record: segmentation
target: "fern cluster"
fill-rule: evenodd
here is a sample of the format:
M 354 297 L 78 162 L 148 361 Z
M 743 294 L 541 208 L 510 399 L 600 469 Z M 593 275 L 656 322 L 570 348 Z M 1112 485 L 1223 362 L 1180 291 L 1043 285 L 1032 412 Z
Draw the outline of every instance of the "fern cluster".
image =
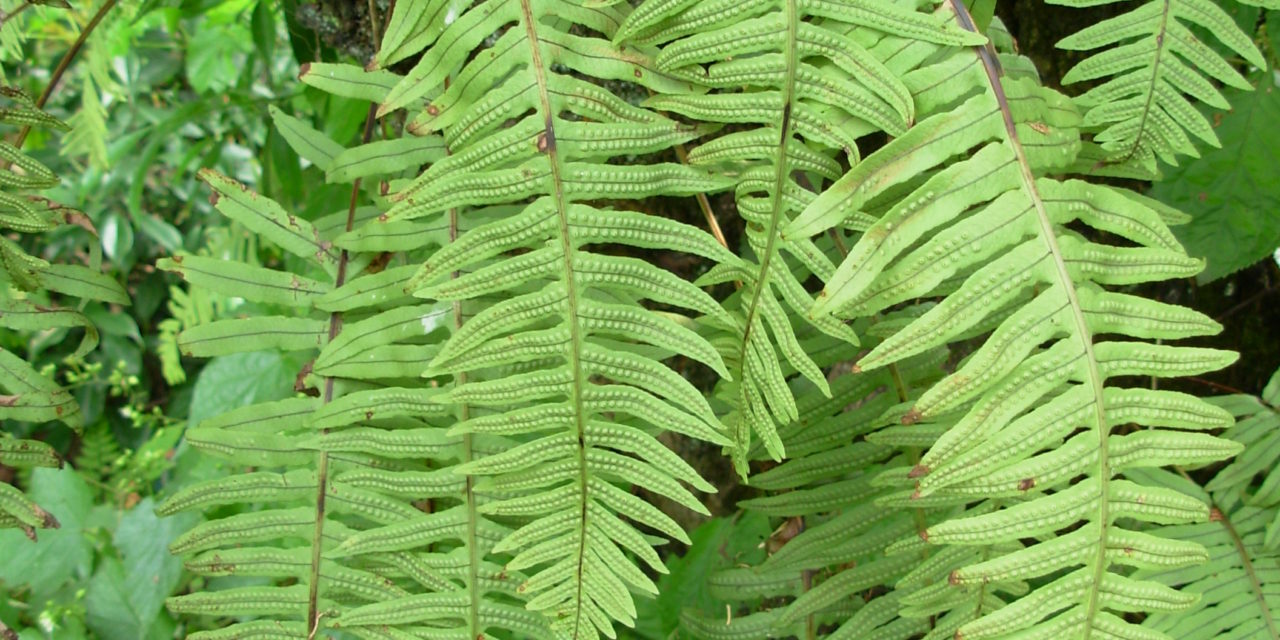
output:
M 24 240 L 63 227 L 82 227 L 96 235 L 92 223 L 82 213 L 41 196 L 38 192 L 58 185 L 58 178 L 48 167 L 8 142 L 0 141 L 0 225 L 7 231 L 0 239 L 0 276 L 6 284 L 0 298 L 0 327 L 26 338 L 43 331 L 76 330 L 83 334 L 69 358 L 80 359 L 97 347 L 100 333 L 89 319 L 75 307 L 77 300 L 98 300 L 116 304 L 129 304 L 129 297 L 117 283 L 96 268 L 102 258 L 96 236 L 90 246 L 93 266 L 51 263 L 29 248 L 37 244 Z M 31 360 L 0 347 L 0 418 L 9 424 L 59 422 L 79 433 L 84 426 L 79 406 L 71 392 L 63 388 L 52 375 L 56 368 L 41 372 Z M 47 512 L 11 484 L 0 482 L 0 527 L 19 527 L 34 541 L 37 529 L 58 527 L 57 515 Z M 40 440 L 21 438 L 7 430 L 0 433 L 0 464 L 19 468 L 63 466 L 63 459 L 54 447 Z M 18 88 L 0 87 L 0 123 L 27 129 L 33 127 L 68 130 L 66 125 L 37 106 L 33 100 Z
M 363 141 L 350 146 L 277 109 L 272 112 L 282 136 L 332 182 L 352 185 L 349 207 L 310 222 L 221 175 L 204 171 L 218 211 L 280 247 L 286 258 L 267 266 L 186 254 L 161 263 L 196 287 L 274 307 L 279 312 L 188 327 L 175 340 L 182 355 L 204 357 L 266 348 L 316 353 L 293 398 L 240 408 L 191 427 L 187 442 L 253 471 L 209 481 L 171 495 L 162 513 L 248 503 L 256 508 L 202 523 L 172 545 L 197 574 L 270 577 L 273 584 L 194 593 L 170 600 L 174 612 L 234 617 L 235 623 L 196 638 L 316 638 L 336 631 L 363 638 L 599 638 L 636 624 L 635 596 L 656 594 L 662 542 L 690 540 L 672 517 L 632 492 L 639 489 L 705 514 L 695 491 L 714 488 L 659 440 L 670 433 L 717 444 L 760 496 L 739 504 L 781 522 L 762 563 L 715 572 L 706 587 L 731 605 L 729 620 L 690 610 L 683 628 L 697 638 L 1161 638 L 1183 619 L 1246 636 L 1260 628 L 1222 617 L 1197 566 L 1225 543 L 1201 491 L 1157 469 L 1188 469 L 1230 458 L 1263 434 L 1246 422 L 1224 434 L 1241 410 L 1133 381 L 1210 372 L 1234 362 L 1234 353 L 1164 344 L 1220 328 L 1200 313 L 1126 293 L 1129 285 L 1194 275 L 1200 268 L 1168 231 L 1185 217 L 1133 191 L 1076 179 L 1073 172 L 1150 173 L 1155 161 L 1195 152 L 1182 133 L 1204 133 L 1189 97 L 1222 106 L 1212 82 L 1239 77 L 1178 21 L 1199 24 L 1253 63 L 1253 45 L 1209 2 L 1157 2 L 1073 36 L 1064 47 L 1123 45 L 1086 60 L 1067 80 L 1116 77 L 1075 99 L 1041 85 L 1030 62 L 1012 52 L 998 20 L 983 35 L 962 4 L 872 0 L 649 0 L 643 2 L 401 0 L 371 65 L 309 64 L 300 79 L 319 90 L 371 103 Z M 647 212 L 649 201 L 727 191 L 747 229 L 739 252 L 703 230 Z M 1216 519 L 1239 518 L 1247 542 L 1259 533 L 1272 482 L 1249 498 L 1210 484 Z M 696 283 L 633 255 L 648 249 L 674 250 L 700 259 L 707 269 Z M 718 382 L 709 396 L 665 362 L 678 354 Z M 405 136 L 373 140 L 376 119 L 404 124 Z M 1260 458 L 1245 455 L 1228 475 L 1243 483 Z M 1274 623 L 1265 594 L 1256 621 Z

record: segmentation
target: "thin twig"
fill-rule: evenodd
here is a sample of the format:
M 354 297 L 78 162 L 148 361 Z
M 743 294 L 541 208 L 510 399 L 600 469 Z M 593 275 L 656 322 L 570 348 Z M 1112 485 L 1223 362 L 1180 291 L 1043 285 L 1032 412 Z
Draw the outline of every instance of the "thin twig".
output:
M 717 241 L 727 249 L 729 249 L 726 238 L 720 226 L 713 210 L 705 193 L 699 192 L 695 196 L 706 221 L 709 229 Z M 674 149 L 681 164 L 688 166 L 687 153 L 683 144 L 677 144 Z
M 27 1 L 18 6 L 13 12 L 6 15 L 0 16 L 0 27 L 2 27 L 8 20 L 17 16 L 32 6 L 31 2 Z
M 1258 292 L 1224 312 L 1215 318 L 1215 321 L 1221 323 L 1227 318 L 1255 303 L 1270 293 L 1277 291 L 1277 285 L 1272 285 Z
M 376 0 L 368 0 L 368 9 L 370 16 L 370 23 L 375 51 L 379 48 L 381 39 L 379 23 L 380 19 L 377 11 Z
M 81 32 L 75 41 L 62 58 L 52 73 L 49 82 L 34 104 L 37 109 L 42 109 L 45 105 L 73 60 L 83 46 L 89 36 L 96 28 L 109 11 L 116 5 L 117 0 L 106 0 Z M 20 130 L 13 146 L 20 149 L 23 145 L 31 129 L 31 125 L 26 125 Z

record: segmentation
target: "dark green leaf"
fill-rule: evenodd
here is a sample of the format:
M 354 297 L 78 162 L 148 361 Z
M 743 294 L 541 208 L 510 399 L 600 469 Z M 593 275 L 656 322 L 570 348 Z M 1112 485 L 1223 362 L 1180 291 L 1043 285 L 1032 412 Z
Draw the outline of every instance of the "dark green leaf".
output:
M 1271 133 L 1280 130 L 1280 92 L 1268 73 L 1254 92 L 1231 91 L 1225 94 L 1235 109 L 1223 116 L 1216 130 L 1223 147 L 1205 152 L 1201 160 L 1184 162 L 1179 168 L 1166 168 L 1166 177 L 1151 190 L 1152 197 L 1194 216 L 1191 223 L 1173 229 L 1191 256 L 1207 258 L 1207 268 L 1198 278 L 1201 283 L 1217 279 L 1250 265 L 1274 252 L 1280 244 L 1280 208 L 1280 182 L 1276 176 L 1276 167 L 1280 165 L 1280 149 Z

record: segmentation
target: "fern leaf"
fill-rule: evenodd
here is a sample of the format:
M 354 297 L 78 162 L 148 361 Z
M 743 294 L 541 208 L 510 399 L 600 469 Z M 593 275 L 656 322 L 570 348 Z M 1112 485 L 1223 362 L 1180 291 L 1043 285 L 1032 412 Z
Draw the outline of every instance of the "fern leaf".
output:
M 826 317 L 807 318 L 811 300 L 799 283 L 808 275 L 785 264 L 788 255 L 814 274 L 826 279 L 834 265 L 807 237 L 781 238 L 780 230 L 815 197 L 813 183 L 838 174 L 836 152 L 842 150 L 855 162 L 858 154 L 853 139 L 876 130 L 900 136 L 914 119 L 914 104 L 904 82 L 877 58 L 888 50 L 870 51 L 849 33 L 861 29 L 942 42 L 982 42 L 981 36 L 959 30 L 936 17 L 887 3 L 852 2 L 838 8 L 821 3 L 742 2 L 729 6 L 650 0 L 630 15 L 614 39 L 632 38 L 665 44 L 656 61 L 659 69 L 693 79 L 715 93 L 657 95 L 648 104 L 707 122 L 752 124 L 699 146 L 688 155 L 692 165 L 712 167 L 736 175 L 736 208 L 746 221 L 746 236 L 756 262 L 704 278 L 705 283 L 734 280 L 743 286 L 735 301 L 737 346 L 728 356 L 734 383 L 721 390 L 732 408 L 730 426 L 738 443 L 734 464 L 743 475 L 753 430 L 776 460 L 785 455 L 776 427 L 795 418 L 795 410 L 778 357 L 823 393 L 828 385 L 818 365 L 799 346 L 793 320 L 778 298 L 815 330 L 846 341 L 857 342 L 849 328 Z M 722 91 L 745 86 L 741 94 Z
M 1088 51 L 1111 46 L 1085 59 L 1064 75 L 1063 83 L 1106 79 L 1076 99 L 1084 113 L 1083 126 L 1098 147 L 1087 155 L 1090 161 L 1106 164 L 1128 165 L 1148 175 L 1156 174 L 1155 160 L 1177 165 L 1177 155 L 1198 156 L 1194 140 L 1217 147 L 1219 142 L 1208 119 L 1194 106 L 1193 100 L 1220 109 L 1230 108 L 1213 81 L 1247 91 L 1252 88 L 1242 75 L 1195 34 L 1191 28 L 1202 30 L 1255 67 L 1267 67 L 1261 52 L 1220 5 L 1208 0 L 1160 0 L 1146 3 L 1129 12 L 1095 24 L 1058 42 L 1059 48 Z M 1057 4 L 1085 7 L 1100 4 L 1089 0 L 1053 0 Z
M 1222 435 L 1245 448 L 1238 458 L 1215 474 L 1203 489 L 1193 486 L 1184 472 L 1182 476 L 1152 470 L 1150 481 L 1191 493 L 1212 505 L 1210 522 L 1164 528 L 1160 534 L 1185 545 L 1202 545 L 1207 551 L 1207 564 L 1191 567 L 1145 567 L 1135 577 L 1152 580 L 1200 596 L 1189 611 L 1178 615 L 1155 614 L 1144 620 L 1144 626 L 1189 640 L 1225 637 L 1280 638 L 1280 605 L 1273 594 L 1280 579 L 1280 514 L 1273 449 L 1280 436 L 1280 413 L 1275 405 L 1280 399 L 1280 375 L 1274 375 L 1259 397 L 1241 395 L 1212 398 L 1208 401 L 1235 415 L 1238 422 Z M 1224 589 L 1225 584 L 1239 587 Z
M 20 439 L 6 432 L 20 423 L 60 422 L 78 433 L 84 428 L 84 418 L 76 398 L 48 373 L 58 371 L 52 365 L 46 372 L 35 353 L 20 355 L 9 349 L 25 349 L 32 335 L 52 329 L 82 330 L 84 335 L 66 357 L 78 360 L 89 354 L 99 343 L 99 332 L 85 314 L 73 307 L 77 301 L 98 300 L 125 305 L 131 301 L 119 283 L 99 270 L 98 238 L 92 224 L 79 212 L 42 197 L 37 191 L 57 186 L 60 179 L 47 167 L 8 142 L 0 142 L 0 223 L 7 231 L 0 243 L 0 278 L 6 285 L 0 295 L 0 326 L 6 330 L 6 348 L 0 349 L 0 417 L 7 429 L 0 432 L 0 464 L 21 469 L 32 467 L 61 467 L 64 459 L 55 449 L 37 440 Z M 54 264 L 27 252 L 17 240 L 23 235 L 65 230 L 63 226 L 83 228 L 91 232 L 92 265 Z M 30 540 L 36 541 L 38 529 L 59 527 L 58 516 L 35 503 L 14 484 L 0 482 L 0 527 L 18 527 Z M 46 113 L 20 89 L 0 86 L 0 96 L 6 104 L 0 111 L 0 123 L 69 131 L 68 125 Z M 86 109 L 75 132 L 92 138 L 94 125 L 102 114 L 88 107 L 101 108 L 96 91 L 85 95 Z M 99 144 L 87 143 L 88 148 L 98 151 Z
M 1113 613 L 1185 607 L 1188 601 L 1146 582 L 1132 584 L 1113 571 L 1112 535 L 1126 535 L 1119 518 L 1152 523 L 1191 522 L 1209 515 L 1203 503 L 1173 491 L 1121 479 L 1122 464 L 1161 464 L 1162 456 L 1134 457 L 1111 429 L 1129 422 L 1151 427 L 1149 446 L 1172 451 L 1189 443 L 1176 429 L 1214 429 L 1230 425 L 1230 416 L 1186 395 L 1107 386 L 1107 380 L 1140 356 L 1128 344 L 1098 341 L 1099 333 L 1117 333 L 1144 339 L 1199 335 L 1217 330 L 1213 323 L 1192 313 L 1106 291 L 1102 285 L 1154 280 L 1189 274 L 1199 267 L 1173 244 L 1157 212 L 1110 188 L 1042 177 L 1069 166 L 1075 159 L 1077 118 L 1066 99 L 1025 79 L 1001 78 L 999 62 L 988 49 L 961 51 L 935 65 L 980 89 L 956 108 L 934 114 L 854 168 L 800 214 L 783 236 L 806 236 L 841 223 L 878 200 L 892 199 L 826 284 L 814 313 L 869 314 L 918 295 L 945 295 L 944 299 L 861 357 L 854 370 L 878 368 L 958 338 L 995 315 L 994 330 L 975 354 L 918 400 L 902 422 L 939 421 L 950 410 L 961 416 L 908 474 L 917 484 L 911 500 L 928 508 L 1010 496 L 1014 502 L 986 513 L 953 518 L 931 525 L 920 534 L 931 545 L 977 546 L 990 549 L 1085 523 L 1097 527 L 1085 550 L 1057 568 L 1071 569 L 1005 608 L 959 624 L 956 633 L 967 638 L 1066 633 L 1085 637 L 1146 634 Z M 1064 226 L 1070 221 L 1117 233 L 1139 246 L 1123 248 L 1094 244 Z M 966 587 L 953 583 L 911 597 L 954 612 Z M 1086 436 L 1069 442 L 1089 462 L 1078 469 L 1083 478 L 1057 472 L 1064 440 L 1080 430 Z M 1213 366 L 1231 362 L 1231 354 L 1184 351 L 1175 347 L 1164 359 Z M 1005 556 L 1029 578 L 1050 574 L 1031 547 Z M 1234 447 L 1208 437 L 1200 443 L 1206 461 L 1232 455 Z M 1011 497 L 1008 482 L 983 484 L 1007 470 L 1050 472 L 1023 476 Z M 953 1 L 948 7 L 964 22 L 965 9 Z M 1189 553 L 1179 559 L 1194 563 L 1199 556 Z M 926 255 L 936 260 L 922 274 Z M 1016 387 L 1034 377 L 1045 381 Z
M 669 519 L 613 492 L 612 482 L 645 487 L 701 512 L 702 506 L 680 482 L 711 488 L 655 439 L 656 429 L 669 429 L 723 442 L 722 428 L 703 395 L 658 360 L 679 352 L 728 375 L 720 355 L 679 313 L 725 316 L 719 306 L 697 287 L 639 260 L 603 255 L 591 246 L 603 244 L 672 248 L 721 261 L 734 258 L 703 232 L 647 214 L 609 209 L 603 204 L 663 195 L 684 195 L 726 188 L 727 182 L 701 169 L 666 163 L 611 164 L 612 157 L 649 155 L 690 139 L 700 131 L 625 102 L 571 72 L 601 80 L 631 82 L 662 92 L 693 90 L 687 80 L 658 68 L 652 47 L 618 48 L 591 32 L 611 37 L 625 17 L 625 7 L 528 0 L 520 3 L 486 2 L 464 9 L 444 2 L 421 2 L 413 11 L 397 8 L 383 44 L 392 49 L 381 65 L 427 48 L 416 65 L 382 102 L 379 114 L 409 107 L 413 134 L 441 134 L 448 152 L 395 194 L 384 224 L 434 226 L 445 220 L 483 219 L 429 257 L 404 288 L 422 297 L 477 309 L 431 359 L 427 375 L 451 375 L 458 383 L 437 401 L 466 417 L 449 430 L 452 436 L 511 438 L 516 446 L 504 454 L 471 458 L 457 470 L 474 477 L 475 490 L 499 498 L 478 508 L 484 513 L 518 515 L 524 523 L 492 550 L 515 555 L 510 565 L 531 572 L 522 587 L 530 608 L 548 615 L 557 638 L 613 637 L 613 622 L 635 623 L 631 591 L 653 592 L 653 586 L 627 554 L 661 567 L 649 543 L 625 518 L 678 532 Z M 343 553 L 425 543 L 422 532 L 387 528 L 387 543 L 345 548 Z M 675 314 L 648 311 L 642 299 L 676 306 Z M 509 624 L 481 611 L 481 626 Z

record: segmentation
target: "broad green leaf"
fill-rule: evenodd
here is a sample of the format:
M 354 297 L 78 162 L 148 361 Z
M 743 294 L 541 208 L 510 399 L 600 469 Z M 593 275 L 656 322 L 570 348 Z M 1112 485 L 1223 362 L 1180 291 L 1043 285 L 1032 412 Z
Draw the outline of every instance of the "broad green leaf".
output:
M 1221 116 L 1221 124 L 1214 129 L 1222 142 L 1222 149 L 1206 151 L 1201 159 L 1174 167 L 1164 167 L 1165 178 L 1154 185 L 1149 195 L 1190 214 L 1193 220 L 1186 225 L 1173 228 L 1189 255 L 1206 258 L 1207 266 L 1197 279 L 1203 283 L 1229 275 L 1266 257 L 1280 247 L 1280 215 L 1272 214 L 1280 209 L 1280 183 L 1275 178 L 1275 167 L 1280 165 L 1280 149 L 1266 136 L 1258 132 L 1280 129 L 1280 89 L 1268 73 L 1254 78 L 1259 85 L 1254 92 L 1228 91 L 1226 95 L 1233 106 L 1232 112 Z

